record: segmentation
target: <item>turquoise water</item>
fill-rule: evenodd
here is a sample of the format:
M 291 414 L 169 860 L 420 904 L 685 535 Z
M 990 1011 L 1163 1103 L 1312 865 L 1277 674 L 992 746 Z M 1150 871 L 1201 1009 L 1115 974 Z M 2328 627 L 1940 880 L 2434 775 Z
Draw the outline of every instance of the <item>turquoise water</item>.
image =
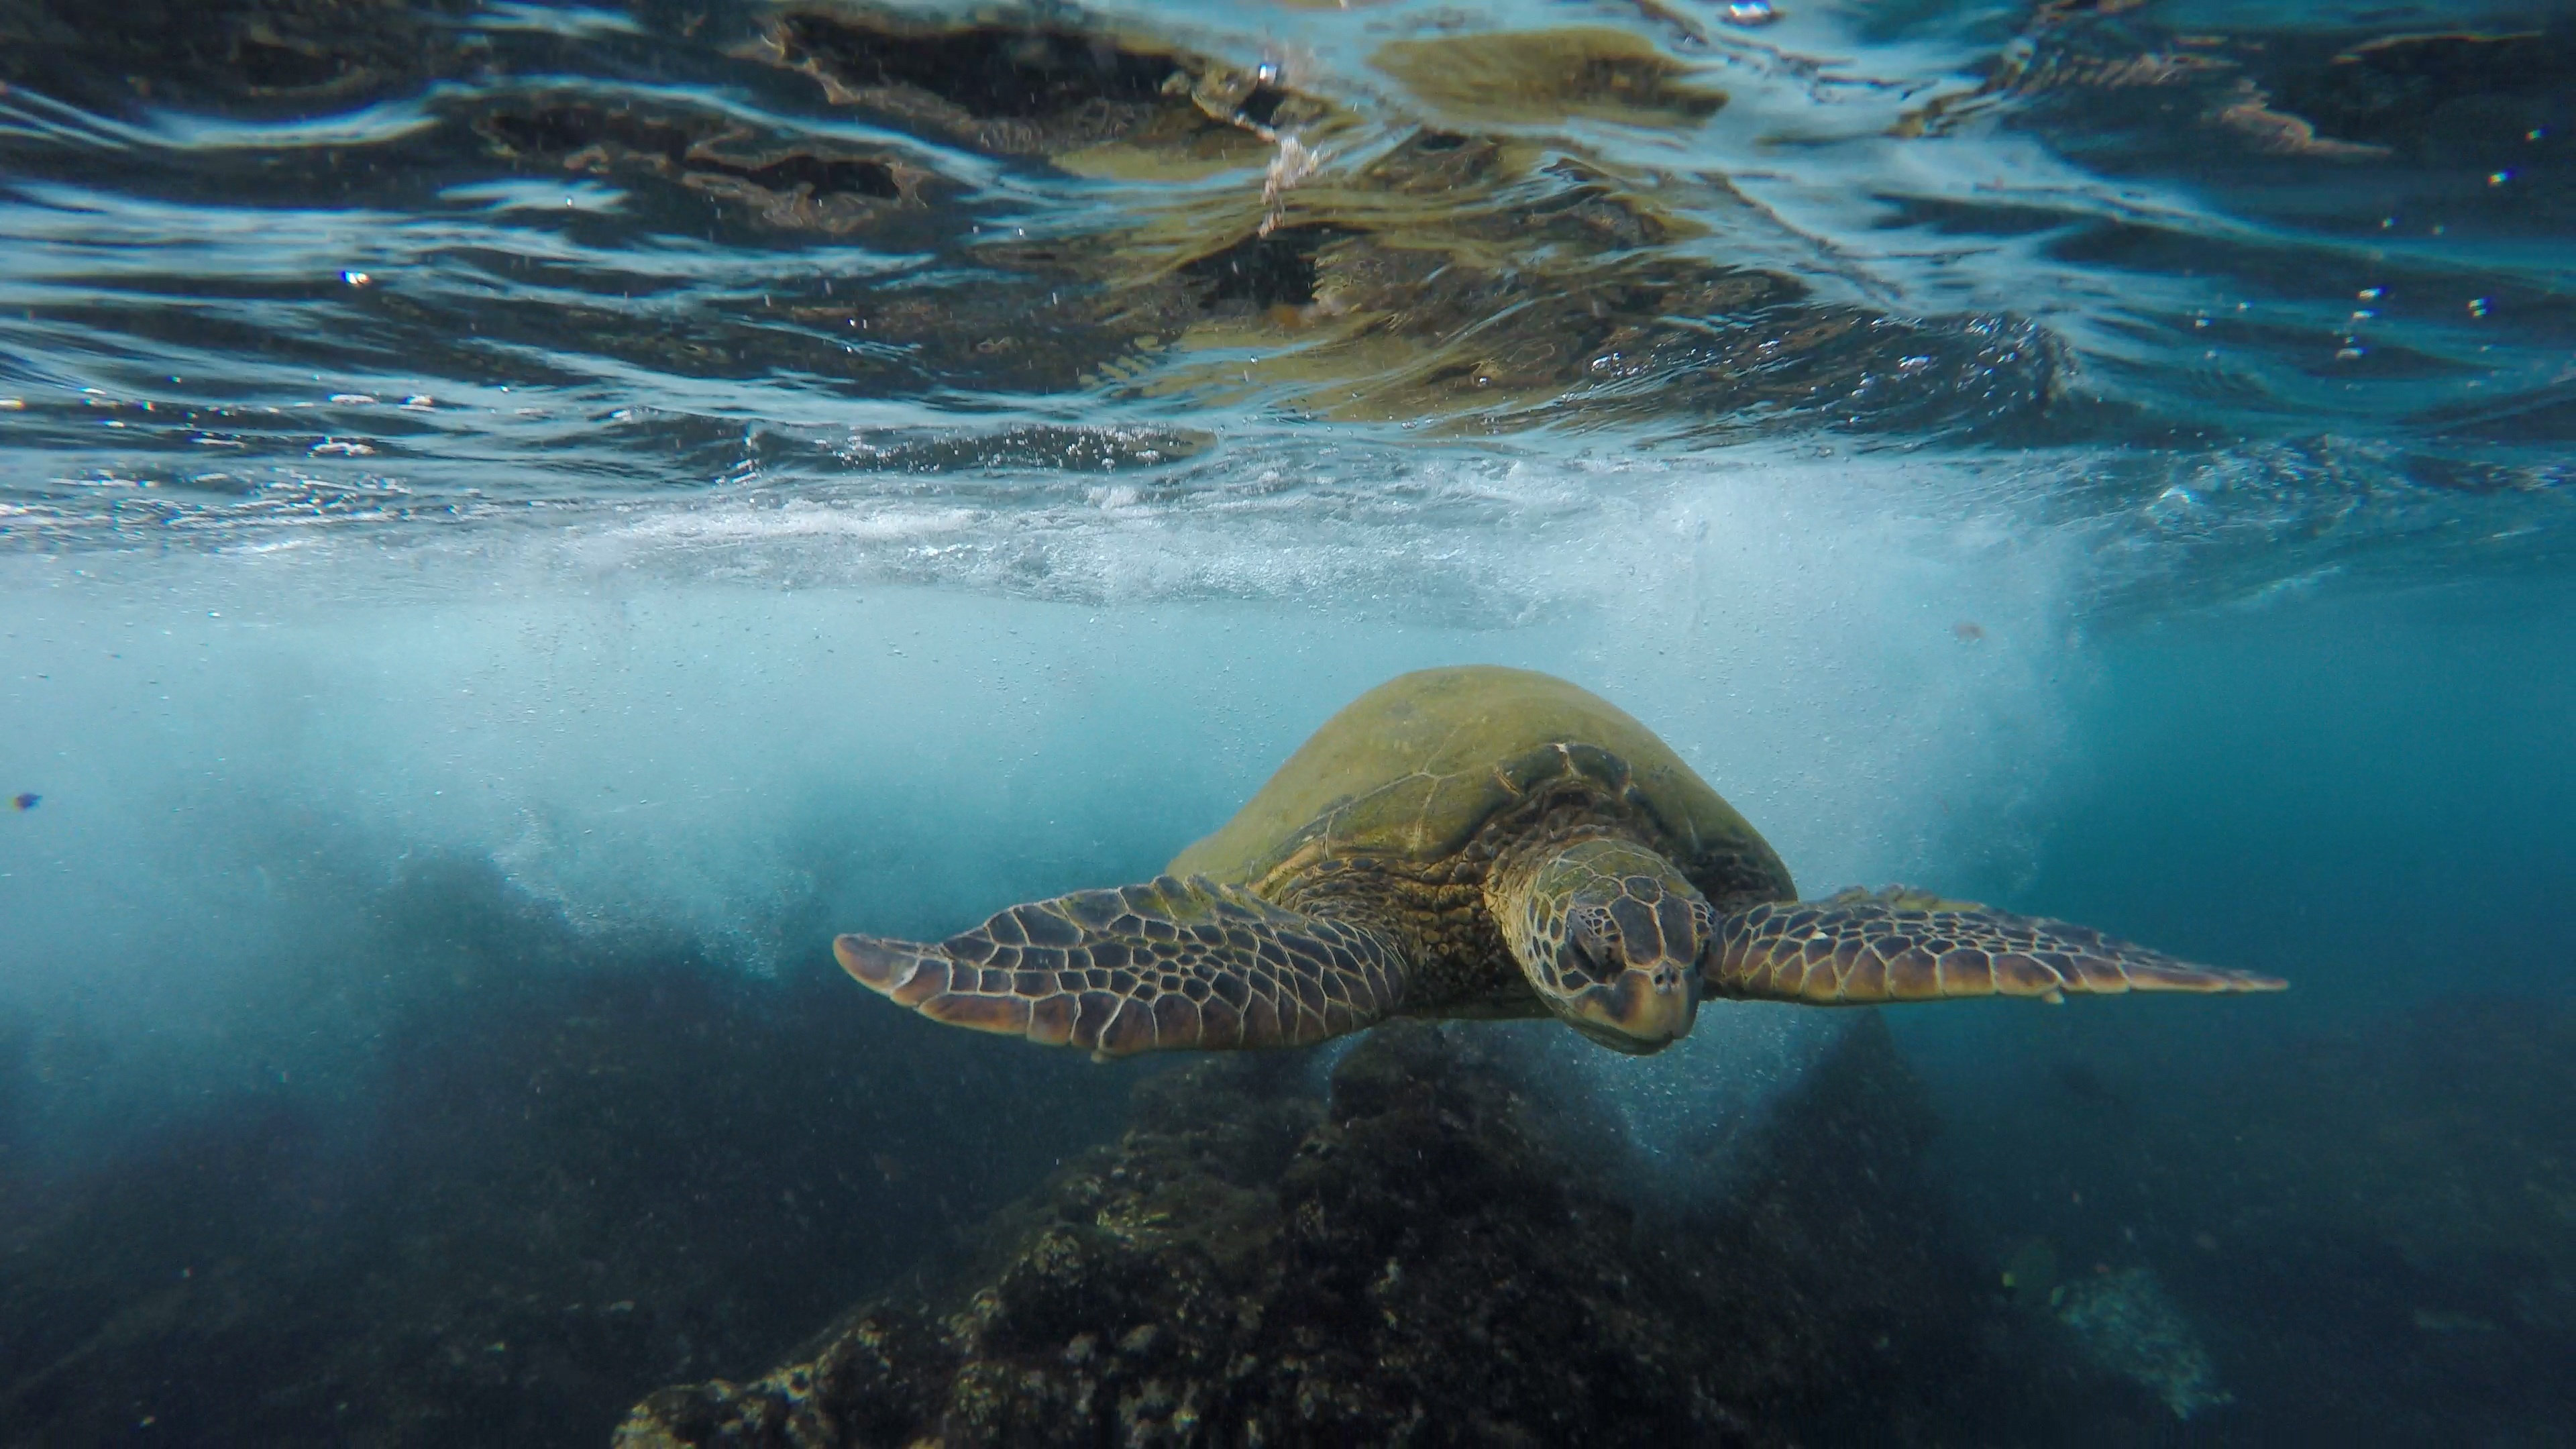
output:
M 1118 9 L 957 32 L 814 6 L 0 8 L 0 756 L 0 1102 L 0 1442 L 596 1442 L 659 1384 L 760 1374 L 856 1301 L 957 1270 L 976 1224 L 1121 1127 L 1143 1061 L 1103 1067 L 902 1018 L 832 969 L 836 930 L 939 937 L 1015 900 L 1142 877 L 1223 819 L 1335 707 L 1402 669 L 1481 660 L 1568 676 L 1645 720 L 1765 832 L 1809 893 L 1902 879 L 2292 979 L 2274 999 L 1925 1007 L 1887 1015 L 1943 1126 L 1931 1158 L 1950 1246 L 1996 1312 L 2090 1366 L 1950 1435 L 1975 1442 L 2564 1442 L 2576 1296 L 2567 1082 L 2576 786 L 2575 454 L 2576 33 L 2553 6 L 1785 4 L 1773 22 L 1605 3 Z M 1537 1081 L 1594 1104 L 1653 1210 L 1729 1189 L 1709 1164 L 1799 1082 L 1839 1015 L 1712 1007 L 1685 1048 L 1641 1063 L 1534 1039 Z M 2102 1335 L 2103 1284 L 2147 1285 L 2217 1385 L 2179 1394 Z

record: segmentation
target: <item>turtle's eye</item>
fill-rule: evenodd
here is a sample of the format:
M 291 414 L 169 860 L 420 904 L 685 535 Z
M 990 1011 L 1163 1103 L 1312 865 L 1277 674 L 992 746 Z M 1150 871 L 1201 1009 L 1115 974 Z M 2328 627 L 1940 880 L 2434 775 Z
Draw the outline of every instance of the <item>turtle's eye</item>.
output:
M 1581 962 L 1596 969 L 1604 963 L 1615 959 L 1618 953 L 1619 927 L 1609 911 L 1601 906 L 1580 906 L 1570 913 L 1567 940 Z

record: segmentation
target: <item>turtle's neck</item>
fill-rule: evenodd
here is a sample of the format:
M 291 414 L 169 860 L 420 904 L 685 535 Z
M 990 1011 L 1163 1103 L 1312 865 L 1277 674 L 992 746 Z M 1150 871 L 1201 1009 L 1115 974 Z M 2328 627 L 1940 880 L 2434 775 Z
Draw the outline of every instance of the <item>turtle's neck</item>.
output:
M 1665 844 L 1636 808 L 1596 789 L 1559 789 L 1489 823 L 1468 855 L 1486 860 L 1481 884 L 1490 900 L 1524 890 L 1545 866 L 1572 845 L 1602 839 L 1660 854 Z

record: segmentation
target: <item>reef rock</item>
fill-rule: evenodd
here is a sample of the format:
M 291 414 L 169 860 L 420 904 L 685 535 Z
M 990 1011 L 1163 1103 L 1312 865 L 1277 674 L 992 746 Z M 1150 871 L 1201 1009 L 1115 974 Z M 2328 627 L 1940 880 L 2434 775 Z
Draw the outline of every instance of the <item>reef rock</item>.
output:
M 996 1443 L 1774 1443 L 1956 1418 L 1979 1373 L 1983 1299 L 1948 1250 L 1918 1164 L 1933 1121 L 1881 1024 L 1863 1019 L 1779 1106 L 1765 1135 L 1729 1168 L 1723 1199 L 1675 1220 L 1641 1214 L 1599 1164 L 1634 1160 L 1600 1141 L 1602 1118 L 1523 1078 L 1496 1039 L 1470 1030 L 1400 1024 L 1369 1033 L 1333 1073 L 1328 1102 L 1303 1095 L 1297 1058 L 1218 1059 L 1145 1082 L 1126 1138 L 1064 1169 L 1037 1199 L 1001 1216 L 983 1274 L 943 1312 L 907 1301 L 867 1304 L 824 1335 L 806 1356 L 749 1385 L 718 1381 L 660 1390 L 635 1409 L 618 1435 L 621 1448 Z

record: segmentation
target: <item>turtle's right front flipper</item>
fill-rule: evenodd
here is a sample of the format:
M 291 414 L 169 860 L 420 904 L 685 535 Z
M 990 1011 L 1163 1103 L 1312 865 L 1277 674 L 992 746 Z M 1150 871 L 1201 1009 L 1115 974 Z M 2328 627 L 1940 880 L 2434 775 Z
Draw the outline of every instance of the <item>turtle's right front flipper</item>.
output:
M 1854 889 L 1821 901 L 1765 903 L 1721 920 L 1704 956 L 1703 985 L 1708 996 L 1838 1005 L 2000 995 L 2060 1000 L 2067 993 L 2113 994 L 2131 991 L 2234 992 L 2282 990 L 2284 981 L 2244 972 L 2204 967 L 2080 926 L 1897 889 L 1874 894 Z
M 977 928 L 932 944 L 857 935 L 840 935 L 833 945 L 842 967 L 858 982 L 937 1021 L 1115 1056 L 1156 1049 L 1216 1049 L 1303 1045 L 1371 1025 L 1399 1007 L 1406 967 L 1393 941 L 1359 923 L 1299 914 L 1203 877 L 1165 878 L 1010 907 Z

